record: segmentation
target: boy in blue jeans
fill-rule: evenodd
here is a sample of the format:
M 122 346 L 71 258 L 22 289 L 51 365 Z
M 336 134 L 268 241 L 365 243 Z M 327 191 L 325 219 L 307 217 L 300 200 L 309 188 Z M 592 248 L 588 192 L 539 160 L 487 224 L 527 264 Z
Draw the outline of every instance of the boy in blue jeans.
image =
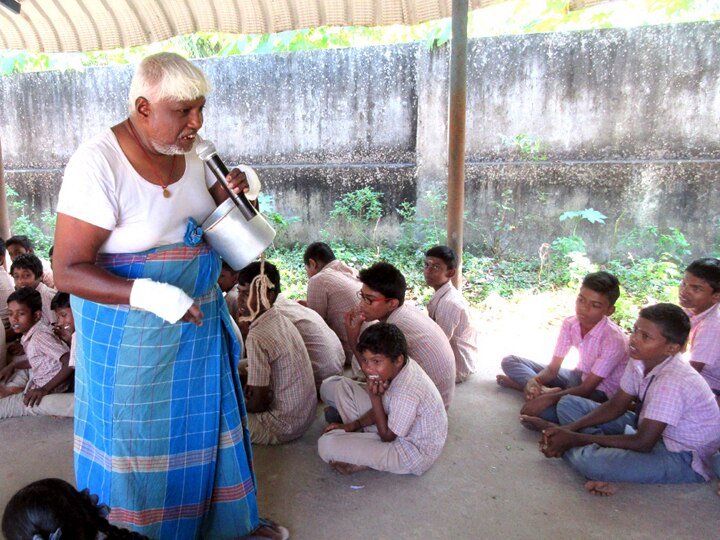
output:
M 524 391 L 526 402 L 521 411 L 522 415 L 539 416 L 554 423 L 558 421 L 554 406 L 564 395 L 576 395 L 600 402 L 605 401 L 617 391 L 623 371 L 628 359 L 627 348 L 627 339 L 622 329 L 608 318 L 614 313 L 614 305 L 620 294 L 619 281 L 611 274 L 603 271 L 589 274 L 584 278 L 575 303 L 575 315 L 564 320 L 550 365 L 546 365 L 516 356 L 507 356 L 502 361 L 501 366 L 504 373 L 497 376 L 497 384 L 509 388 Z M 562 364 L 571 347 L 577 347 L 580 361 L 574 370 L 562 368 Z
M 608 482 L 673 483 L 703 482 L 710 479 L 710 458 L 720 444 L 720 412 L 712 392 L 701 376 L 682 357 L 681 352 L 690 331 L 690 320 L 681 308 L 672 304 L 662 303 L 641 310 L 630 340 L 631 359 L 622 377 L 620 390 L 607 402 L 600 404 L 575 396 L 566 396 L 559 401 L 557 411 L 561 427 L 536 417 L 525 419 L 544 431 L 539 449 L 548 457 L 561 457 L 587 478 L 586 489 L 595 494 L 611 495 L 617 488 Z M 627 411 L 632 401 L 636 401 L 635 412 Z

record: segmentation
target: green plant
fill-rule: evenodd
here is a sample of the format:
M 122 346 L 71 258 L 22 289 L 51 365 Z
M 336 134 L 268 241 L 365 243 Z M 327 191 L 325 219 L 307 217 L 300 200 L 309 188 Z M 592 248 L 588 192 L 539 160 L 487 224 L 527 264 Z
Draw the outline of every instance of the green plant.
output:
M 567 211 L 560 215 L 559 220 L 562 222 L 569 220 L 573 223 L 572 236 L 576 235 L 578 225 L 584 220 L 592 224 L 598 223 L 603 224 L 605 223 L 606 216 L 600 212 L 591 208 L 588 208 L 576 211 Z
M 38 221 L 33 210 L 28 211 L 26 201 L 19 199 L 19 194 L 10 186 L 6 185 L 6 195 L 9 208 L 14 212 L 17 216 L 11 227 L 11 231 L 13 235 L 26 235 L 32 243 L 34 250 L 39 256 L 44 258 L 48 257 L 49 248 L 53 245 L 53 241 L 56 218 L 55 214 L 48 212 L 42 212 L 38 220 L 44 228 L 37 224 Z M 46 229 L 50 233 L 45 233 Z
M 382 216 L 382 207 L 381 203 L 382 193 L 372 190 L 369 186 L 346 194 L 338 201 L 334 202 L 334 207 L 330 214 L 330 221 L 340 225 L 344 225 L 348 228 L 353 240 L 363 242 L 372 246 L 378 251 L 377 234 L 377 227 Z
M 537 161 L 545 161 L 549 158 L 545 154 L 541 154 L 542 146 L 539 138 L 526 133 L 522 133 L 512 136 L 500 135 L 502 143 L 511 150 L 516 151 L 522 159 Z
M 402 219 L 400 225 L 402 233 L 397 246 L 401 250 L 412 252 L 419 250 L 423 252 L 433 246 L 447 244 L 447 198 L 441 194 L 430 191 L 426 191 L 422 199 L 425 204 L 426 215 L 419 215 L 416 207 L 408 202 L 402 202 L 396 210 Z M 418 247 L 418 239 L 422 240 Z
M 274 198 L 272 195 L 261 193 L 258 198 L 259 202 L 259 207 L 262 213 L 275 230 L 277 237 L 284 237 L 292 224 L 300 221 L 299 216 L 290 216 L 286 217 L 275 210 L 275 205 Z

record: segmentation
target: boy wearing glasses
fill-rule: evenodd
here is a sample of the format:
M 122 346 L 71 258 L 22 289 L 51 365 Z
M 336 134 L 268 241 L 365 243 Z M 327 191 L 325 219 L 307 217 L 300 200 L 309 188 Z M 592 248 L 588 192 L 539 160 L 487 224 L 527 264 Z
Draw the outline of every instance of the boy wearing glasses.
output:
M 442 328 L 448 338 L 454 354 L 456 369 L 456 383 L 461 383 L 467 380 L 476 370 L 476 361 L 479 353 L 477 332 L 473 326 L 470 318 L 469 307 L 462 295 L 452 284 L 451 279 L 456 273 L 458 260 L 454 251 L 447 246 L 440 245 L 431 248 L 425 253 L 424 276 L 426 284 L 436 290 L 427 307 L 429 316 Z
M 431 379 L 439 391 L 447 410 L 453 398 L 455 379 L 455 361 L 451 346 L 443 330 L 429 317 L 416 307 L 404 304 L 406 288 L 406 281 L 401 272 L 389 263 L 379 262 L 368 268 L 360 271 L 359 275 L 362 287 L 358 294 L 360 301 L 358 305 L 346 314 L 345 323 L 348 338 L 356 358 L 361 358 L 356 349 L 358 338 L 364 324 L 377 321 L 390 323 L 396 325 L 404 335 L 407 341 L 409 357 L 419 364 Z M 321 387 L 321 397 L 329 406 L 334 406 L 334 387 L 341 377 L 331 377 L 325 381 Z

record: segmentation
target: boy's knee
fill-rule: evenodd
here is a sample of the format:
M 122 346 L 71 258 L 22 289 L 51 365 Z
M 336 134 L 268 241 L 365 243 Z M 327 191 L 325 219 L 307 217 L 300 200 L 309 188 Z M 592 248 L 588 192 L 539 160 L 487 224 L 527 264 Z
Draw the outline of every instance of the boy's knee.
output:
M 570 423 L 586 415 L 589 411 L 588 404 L 586 403 L 588 400 L 579 396 L 569 395 L 565 395 L 556 403 L 556 413 L 560 424 L 563 425 Z
M 337 436 L 343 430 L 334 430 L 323 434 L 318 441 L 318 453 L 320 457 L 324 462 L 328 463 L 334 459 L 334 450 L 336 446 Z
M 501 361 L 501 368 L 505 373 L 509 367 L 510 368 L 518 363 L 518 357 L 514 355 L 509 355 L 504 357 Z
M 319 392 L 320 397 L 321 401 L 326 404 L 330 404 L 334 405 L 336 401 L 335 393 L 338 382 L 344 378 L 341 376 L 331 376 L 322 381 Z
M 581 447 L 573 448 L 565 452 L 563 458 L 578 472 L 586 478 L 592 480 L 608 480 L 607 475 L 607 468 L 602 461 L 596 454 L 596 450 L 601 447 L 597 445 L 593 444 Z

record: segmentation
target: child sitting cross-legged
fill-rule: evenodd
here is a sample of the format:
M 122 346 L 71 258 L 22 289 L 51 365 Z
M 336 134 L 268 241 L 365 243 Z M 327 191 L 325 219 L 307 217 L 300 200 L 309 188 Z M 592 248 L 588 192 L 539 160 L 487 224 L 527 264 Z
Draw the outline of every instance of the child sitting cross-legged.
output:
M 281 444 L 301 437 L 314 421 L 317 404 L 316 391 L 311 362 L 299 331 L 274 305 L 277 296 L 280 292 L 280 276 L 276 267 L 270 263 L 253 262 L 238 273 L 239 310 L 250 322 L 246 338 L 247 360 L 247 383 L 245 387 L 245 394 L 251 440 L 255 444 Z
M 690 331 L 690 320 L 681 308 L 672 304 L 662 303 L 641 309 L 630 339 L 631 358 L 622 377 L 620 390 L 607 402 L 600 404 L 575 396 L 565 396 L 558 402 L 557 411 L 561 426 L 536 418 L 525 418 L 544 432 L 539 448 L 548 457 L 562 457 L 588 479 L 585 488 L 596 494 L 611 495 L 617 488 L 608 482 L 673 483 L 703 482 L 710 479 L 710 458 L 720 445 L 720 412 L 712 392 L 700 374 L 682 359 L 681 353 Z M 634 412 L 627 411 L 633 401 L 637 401 Z
M 360 355 L 360 363 L 368 384 L 362 384 L 345 377 L 335 385 L 335 401 L 343 423 L 330 423 L 317 443 L 320 457 L 338 471 L 347 474 L 370 468 L 400 474 L 422 475 L 440 456 L 447 437 L 448 421 L 443 401 L 436 386 L 422 368 L 408 356 L 406 338 L 396 325 L 381 322 L 367 328 L 360 336 L 356 349 Z
M 74 399 L 72 394 L 61 394 L 69 389 L 74 370 L 68 366 L 69 349 L 53 332 L 52 328 L 41 319 L 41 298 L 37 291 L 28 287 L 23 287 L 10 295 L 8 299 L 11 326 L 17 333 L 22 334 L 21 343 L 26 353 L 26 359 L 17 360 L 0 370 L 0 384 L 12 379 L 13 385 L 0 386 L 0 418 L 6 418 L 30 415 L 45 415 L 72 416 L 74 411 Z M 19 375 L 26 376 L 25 385 L 17 384 Z
M 555 411 L 555 404 L 565 395 L 577 395 L 601 402 L 605 401 L 617 391 L 623 371 L 628 360 L 627 339 L 622 329 L 608 318 L 614 313 L 614 305 L 620 294 L 619 281 L 611 274 L 603 271 L 589 274 L 583 279 L 575 304 L 575 315 L 564 320 L 550 365 L 546 365 L 516 356 L 504 357 L 501 364 L 504 374 L 497 375 L 497 383 L 502 386 L 524 391 L 526 402 L 521 411 L 523 415 L 538 416 L 554 422 L 558 421 Z M 560 367 L 571 348 L 576 347 L 579 353 L 579 362 L 574 370 Z

